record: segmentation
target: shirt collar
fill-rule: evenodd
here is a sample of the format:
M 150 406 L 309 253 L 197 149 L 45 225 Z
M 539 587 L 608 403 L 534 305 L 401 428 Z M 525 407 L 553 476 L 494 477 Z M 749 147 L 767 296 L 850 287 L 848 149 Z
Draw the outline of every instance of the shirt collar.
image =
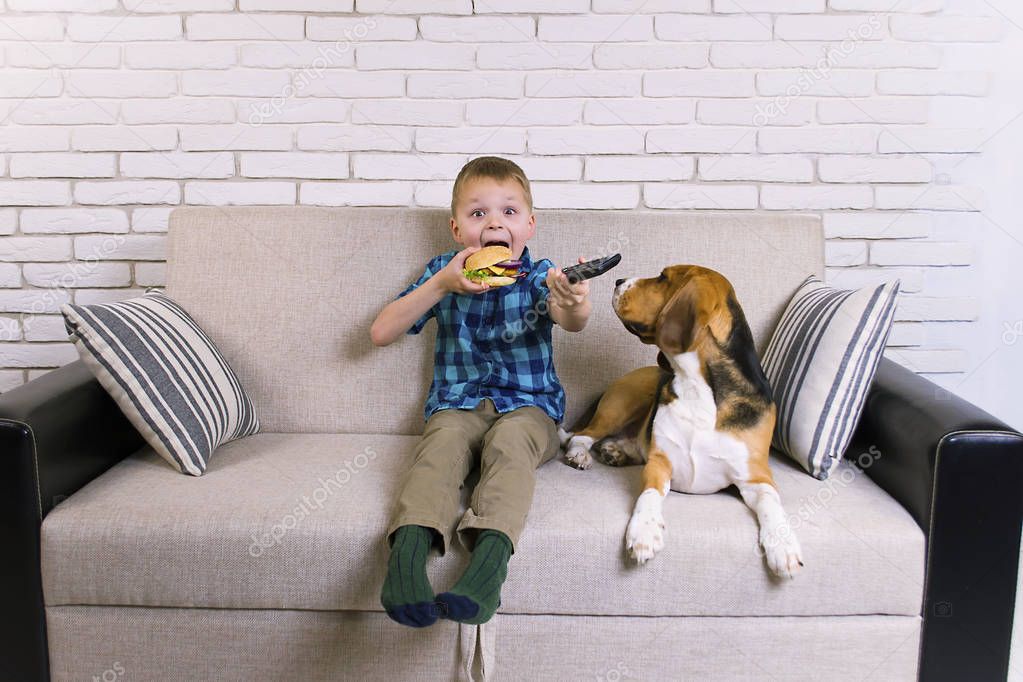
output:
M 532 270 L 533 262 L 528 249 L 528 246 L 524 246 L 520 259 L 522 262 L 521 269 L 522 269 L 528 272 Z

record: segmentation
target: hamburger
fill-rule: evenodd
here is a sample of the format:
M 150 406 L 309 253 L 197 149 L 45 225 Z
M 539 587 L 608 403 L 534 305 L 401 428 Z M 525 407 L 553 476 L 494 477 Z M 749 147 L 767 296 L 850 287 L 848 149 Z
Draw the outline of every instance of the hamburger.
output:
M 487 284 L 492 287 L 509 285 L 514 283 L 517 279 L 525 276 L 526 272 L 519 272 L 522 260 L 513 260 L 511 250 L 505 246 L 496 245 L 485 247 L 467 257 L 463 274 L 470 281 Z

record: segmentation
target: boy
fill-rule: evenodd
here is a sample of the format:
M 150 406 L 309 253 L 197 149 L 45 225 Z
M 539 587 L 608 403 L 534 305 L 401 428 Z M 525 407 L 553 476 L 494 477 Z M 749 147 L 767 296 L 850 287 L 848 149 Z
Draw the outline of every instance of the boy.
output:
M 565 396 L 553 366 L 551 338 L 553 322 L 570 332 L 584 329 L 591 311 L 588 281 L 570 284 L 566 275 L 546 259 L 534 263 L 525 243 L 536 233 L 529 181 L 517 163 L 488 155 L 471 160 L 461 169 L 454 183 L 450 225 L 455 242 L 466 248 L 431 258 L 422 276 L 382 310 L 371 327 L 372 341 L 385 347 L 405 333 L 418 334 L 431 316 L 437 319 L 434 377 L 424 411 L 426 426 L 398 498 L 394 515 L 385 537 L 391 552 L 380 600 L 391 619 L 411 627 L 425 627 L 443 617 L 471 624 L 488 622 L 500 604 L 500 589 L 532 501 L 536 468 L 556 455 L 560 446 L 556 425 L 563 419 Z M 481 455 L 481 476 L 455 534 L 472 554 L 470 564 L 451 590 L 435 596 L 424 569 L 428 551 L 434 545 L 443 556 L 450 542 L 451 526 L 458 511 L 462 482 L 473 467 L 475 452 Z M 484 246 L 504 242 L 527 275 L 510 285 L 491 288 L 463 277 L 464 259 Z

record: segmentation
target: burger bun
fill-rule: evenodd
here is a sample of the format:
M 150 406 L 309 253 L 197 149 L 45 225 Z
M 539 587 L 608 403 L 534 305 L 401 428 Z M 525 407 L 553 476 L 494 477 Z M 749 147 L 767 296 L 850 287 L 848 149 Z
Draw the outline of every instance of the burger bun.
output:
M 512 254 L 511 250 L 507 247 L 496 245 L 484 247 L 468 256 L 465 261 L 465 268 L 471 270 L 482 269 L 503 261 L 511 259 Z

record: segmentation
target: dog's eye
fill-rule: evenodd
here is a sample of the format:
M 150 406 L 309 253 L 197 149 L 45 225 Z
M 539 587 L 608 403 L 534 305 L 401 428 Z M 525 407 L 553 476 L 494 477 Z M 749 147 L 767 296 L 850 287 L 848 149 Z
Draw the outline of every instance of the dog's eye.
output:
M 666 280 L 667 279 L 664 273 L 662 272 L 657 279 L 658 282 L 662 282 Z

